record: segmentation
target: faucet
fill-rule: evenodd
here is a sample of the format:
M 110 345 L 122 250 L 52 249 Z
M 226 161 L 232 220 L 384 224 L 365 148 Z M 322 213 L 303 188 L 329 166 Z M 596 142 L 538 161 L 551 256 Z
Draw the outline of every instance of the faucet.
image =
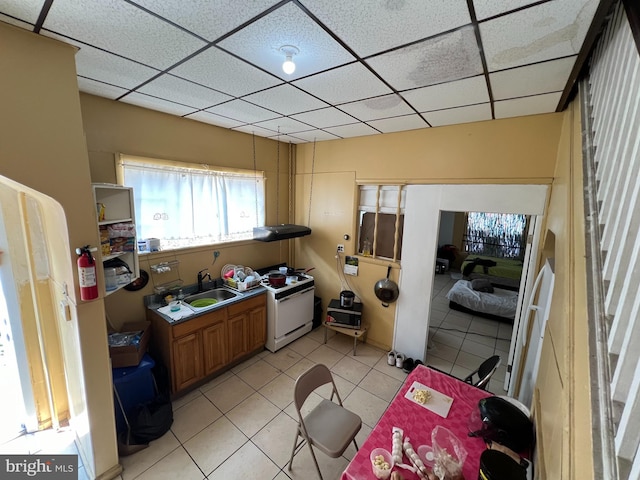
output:
M 211 282 L 212 278 L 208 272 L 203 275 L 203 272 L 205 272 L 209 269 L 205 268 L 197 273 L 197 275 L 198 293 L 203 291 L 203 280 L 208 277 L 208 278 Z

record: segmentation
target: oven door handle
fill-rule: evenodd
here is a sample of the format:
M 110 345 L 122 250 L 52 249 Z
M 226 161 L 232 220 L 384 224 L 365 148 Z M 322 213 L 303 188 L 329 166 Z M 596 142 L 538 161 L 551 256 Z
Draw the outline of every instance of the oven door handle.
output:
M 276 300 L 277 302 L 281 303 L 294 298 L 301 295 L 314 290 L 315 286 L 310 287 L 310 288 L 297 292 L 293 294 L 280 299 Z

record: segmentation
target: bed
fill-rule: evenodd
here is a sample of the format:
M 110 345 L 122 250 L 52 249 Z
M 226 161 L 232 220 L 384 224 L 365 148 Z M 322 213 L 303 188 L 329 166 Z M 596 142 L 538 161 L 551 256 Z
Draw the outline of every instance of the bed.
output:
M 499 288 L 493 288 L 493 293 L 480 292 L 473 289 L 471 285 L 471 281 L 465 280 L 458 280 L 449 291 L 446 296 L 449 301 L 450 308 L 477 316 L 494 319 L 507 322 L 512 323 L 515 317 L 518 298 L 518 293 L 513 291 Z
M 464 280 L 471 280 L 479 278 L 486 278 L 495 286 L 500 288 L 517 291 L 519 288 L 523 265 L 520 259 L 470 255 L 464 261 L 461 266 L 461 270 Z

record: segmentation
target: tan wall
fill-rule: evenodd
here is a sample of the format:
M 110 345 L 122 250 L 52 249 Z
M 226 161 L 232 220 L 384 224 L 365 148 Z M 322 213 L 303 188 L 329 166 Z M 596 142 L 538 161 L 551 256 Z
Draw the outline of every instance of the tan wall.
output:
M 538 436 L 539 478 L 594 478 L 592 455 L 592 445 L 587 313 L 583 191 L 580 108 L 578 102 L 573 102 L 565 113 L 558 151 L 558 157 L 546 224 L 547 234 L 543 244 L 543 256 L 553 256 L 555 260 L 555 284 L 550 314 L 545 334 L 539 374 L 534 395 L 534 405 Z
M 89 473 L 101 474 L 118 467 L 109 363 L 104 322 L 96 319 L 104 318 L 103 301 L 79 303 L 74 247 L 86 244 L 96 244 L 98 239 L 85 142 L 83 136 L 74 60 L 74 49 L 67 45 L 0 22 L 0 72 L 0 175 L 17 182 L 43 194 L 40 199 L 50 255 L 52 281 L 55 285 L 55 306 L 61 300 L 64 285 L 69 286 L 69 299 L 72 304 L 72 319 L 58 324 L 60 334 L 73 420 L 84 462 Z
M 92 182 L 116 183 L 114 158 L 118 153 L 226 167 L 266 171 L 267 224 L 288 223 L 288 147 L 282 143 L 278 153 L 278 142 L 261 137 L 255 137 L 255 168 L 252 135 L 242 133 L 86 94 L 81 94 L 82 111 L 90 164 Z M 179 274 L 186 284 L 195 284 L 198 270 L 209 268 L 213 277 L 221 277 L 220 269 L 226 264 L 239 264 L 257 269 L 289 260 L 289 241 L 263 243 L 248 241 L 225 246 L 205 247 L 141 255 L 140 267 L 151 274 L 150 265 L 169 260 L 179 259 Z M 152 274 L 151 282 L 143 289 L 136 292 L 121 290 L 107 297 L 105 303 L 110 320 L 116 329 L 127 321 L 144 320 L 145 315 L 142 297 L 153 293 L 153 286 L 173 279 Z M 214 266 L 213 250 L 221 251 Z M 276 197 L 280 203 L 276 208 Z M 280 182 L 276 177 L 279 170 Z M 279 152 L 279 168 L 277 161 Z
M 338 243 L 345 244 L 346 255 L 354 254 L 357 248 L 357 220 L 356 216 L 357 182 L 390 183 L 495 183 L 550 184 L 554 173 L 558 141 L 563 119 L 561 113 L 417 130 L 406 132 L 323 142 L 299 145 L 297 149 L 296 194 L 296 223 L 309 224 L 314 233 L 296 242 L 296 260 L 301 266 L 315 266 L 317 293 L 322 299 L 325 310 L 330 299 L 337 297 L 343 285 L 336 268 L 335 250 Z M 348 277 L 349 284 L 364 303 L 363 317 L 370 325 L 367 341 L 383 349 L 391 346 L 395 314 L 394 305 L 384 308 L 373 293 L 375 282 L 385 276 L 388 262 L 361 258 L 358 277 Z M 399 271 L 394 269 L 391 278 L 398 281 Z M 344 234 L 350 235 L 350 241 L 343 240 Z M 309 202 L 312 217 L 309 222 Z

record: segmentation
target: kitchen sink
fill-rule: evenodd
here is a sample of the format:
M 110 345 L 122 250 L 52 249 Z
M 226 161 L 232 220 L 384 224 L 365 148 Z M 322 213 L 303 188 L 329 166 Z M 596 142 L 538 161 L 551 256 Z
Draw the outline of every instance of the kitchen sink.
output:
M 240 296 L 240 294 L 224 288 L 218 288 L 199 293 L 190 295 L 184 298 L 183 303 L 187 304 L 194 311 L 198 312 L 212 308 L 222 303 Z

